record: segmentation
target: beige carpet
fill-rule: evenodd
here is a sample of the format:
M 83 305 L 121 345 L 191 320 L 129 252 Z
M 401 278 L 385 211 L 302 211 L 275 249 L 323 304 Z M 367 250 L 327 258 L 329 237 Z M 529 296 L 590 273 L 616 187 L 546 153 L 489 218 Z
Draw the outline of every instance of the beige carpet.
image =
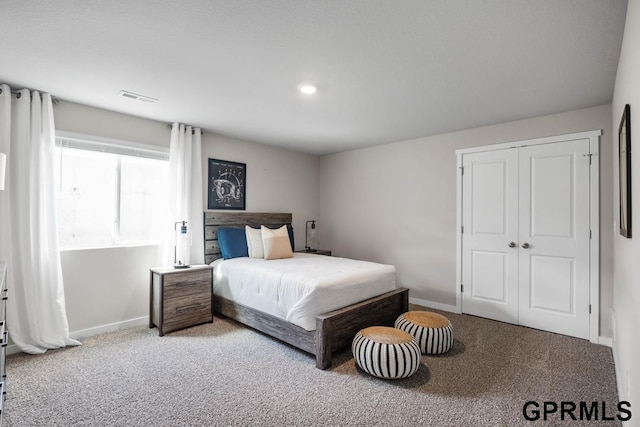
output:
M 311 356 L 226 319 L 159 337 L 155 328 L 139 327 L 85 339 L 82 346 L 52 351 L 38 357 L 20 354 L 7 357 L 8 395 L 5 406 L 5 426 L 253 426 L 445 426 L 620 425 L 619 421 L 560 421 L 559 413 L 549 418 L 546 423 L 526 421 L 521 412 L 526 401 L 562 401 L 606 404 L 607 417 L 616 415 L 617 395 L 611 349 L 585 341 L 465 315 L 444 314 L 450 318 L 454 326 L 455 345 L 450 352 L 442 356 L 422 356 L 422 366 L 413 377 L 403 380 L 382 380 L 369 376 L 356 368 L 348 350 L 339 352 L 330 371 L 317 370 Z

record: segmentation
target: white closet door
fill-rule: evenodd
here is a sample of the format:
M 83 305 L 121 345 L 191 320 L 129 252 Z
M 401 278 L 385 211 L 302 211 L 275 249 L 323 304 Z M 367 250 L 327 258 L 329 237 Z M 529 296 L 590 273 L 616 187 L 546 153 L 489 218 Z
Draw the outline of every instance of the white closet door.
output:
M 588 339 L 589 335 L 589 254 L 590 225 L 589 212 L 589 139 L 519 148 L 519 302 L 519 321 L 521 325 Z
M 508 149 L 469 154 L 463 157 L 463 260 L 463 274 L 462 281 L 464 288 L 462 295 L 463 312 L 511 323 L 518 323 L 518 149 Z

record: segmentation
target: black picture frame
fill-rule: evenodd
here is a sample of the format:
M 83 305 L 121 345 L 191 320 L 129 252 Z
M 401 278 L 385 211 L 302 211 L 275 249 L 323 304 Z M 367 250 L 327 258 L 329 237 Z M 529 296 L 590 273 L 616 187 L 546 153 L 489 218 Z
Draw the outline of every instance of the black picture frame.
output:
M 246 164 L 242 163 L 210 158 L 208 160 L 208 209 L 242 210 L 246 210 Z
M 631 132 L 630 105 L 626 104 L 620 123 L 618 132 L 619 142 L 619 185 L 620 209 L 619 214 L 620 234 L 625 237 L 631 238 L 632 234 L 632 225 L 631 221 L 632 217 L 631 190 Z

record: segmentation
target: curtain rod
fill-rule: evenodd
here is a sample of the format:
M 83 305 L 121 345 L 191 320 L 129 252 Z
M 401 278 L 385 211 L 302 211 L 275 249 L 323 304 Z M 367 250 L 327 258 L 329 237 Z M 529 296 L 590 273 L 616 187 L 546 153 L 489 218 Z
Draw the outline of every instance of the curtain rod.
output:
M 10 91 L 12 95 L 16 95 L 19 98 L 21 95 L 21 90 L 19 89 L 11 89 Z M 57 105 L 60 101 L 60 100 L 52 95 L 51 97 L 53 105 Z M 25 89 L 29 90 L 29 91 L 32 96 L 33 90 L 25 88 L 21 89 L 23 90 Z M 0 87 L 0 94 L 2 94 L 2 90 Z M 41 94 L 46 92 L 38 91 Z
M 172 123 L 168 123 L 167 125 L 169 128 L 173 128 L 173 124 Z M 192 135 L 195 134 L 195 129 L 193 125 L 192 128 Z M 200 127 L 200 133 L 202 136 L 204 132 Z M 190 125 L 185 125 L 185 127 L 188 126 Z

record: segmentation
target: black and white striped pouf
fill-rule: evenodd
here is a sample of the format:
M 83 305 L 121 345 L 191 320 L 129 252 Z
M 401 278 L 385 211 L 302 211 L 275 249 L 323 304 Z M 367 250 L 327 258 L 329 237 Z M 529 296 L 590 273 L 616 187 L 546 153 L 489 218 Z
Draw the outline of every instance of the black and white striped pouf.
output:
M 450 321 L 444 316 L 436 313 L 424 311 L 409 311 L 399 316 L 395 322 L 395 327 L 399 329 L 407 332 L 413 336 L 418 344 L 422 353 L 427 354 L 441 354 L 450 350 L 453 344 L 453 327 Z
M 364 371 L 373 376 L 386 379 L 397 379 L 410 377 L 418 370 L 420 363 L 420 350 L 417 343 L 410 334 L 395 328 L 380 326 L 374 326 L 363 329 L 356 334 L 352 344 L 352 352 L 357 365 Z

